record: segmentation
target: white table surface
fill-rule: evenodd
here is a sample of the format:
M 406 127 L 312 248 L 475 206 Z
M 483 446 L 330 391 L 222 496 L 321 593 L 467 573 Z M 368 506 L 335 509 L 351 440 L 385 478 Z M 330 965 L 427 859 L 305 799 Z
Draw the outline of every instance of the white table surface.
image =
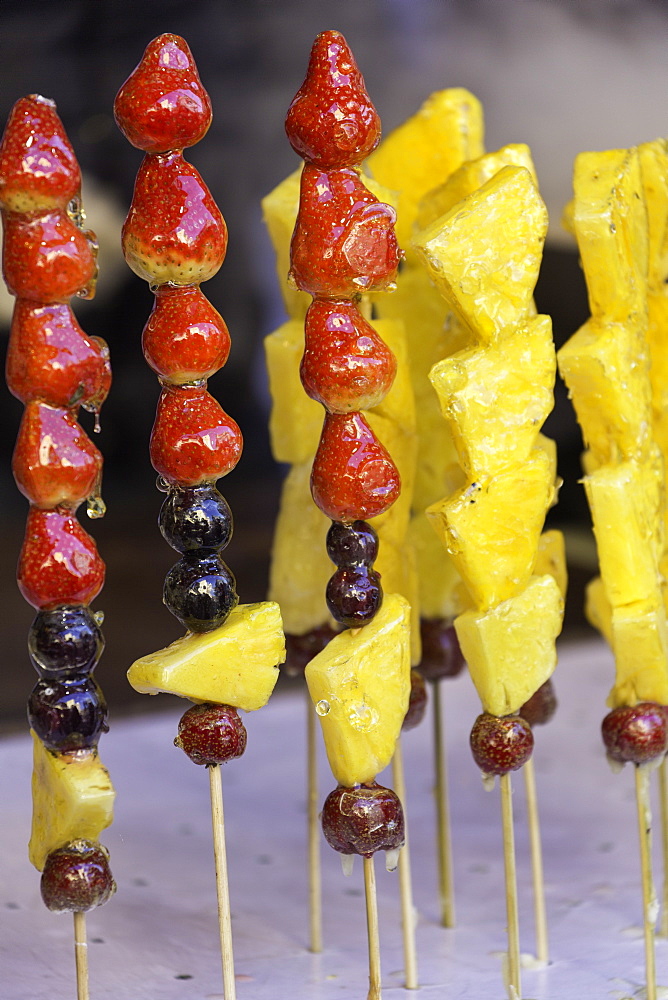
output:
M 222 997 L 207 776 L 171 744 L 185 702 L 174 700 L 174 713 L 118 721 L 100 745 L 118 792 L 115 823 L 101 838 L 109 848 L 119 891 L 109 904 L 88 914 L 91 1000 L 215 1000 Z M 618 999 L 643 996 L 644 964 L 633 773 L 611 774 L 600 746 L 599 727 L 612 674 L 611 655 L 600 643 L 564 646 L 555 679 L 561 707 L 552 723 L 536 730 L 535 762 L 542 822 L 551 959 L 548 967 L 523 969 L 523 998 L 535 1000 Z M 365 1000 L 367 985 L 366 940 L 361 861 L 350 878 L 343 877 L 338 856 L 323 841 L 324 951 L 316 956 L 307 951 L 305 832 L 304 699 L 286 694 L 245 719 L 249 736 L 246 756 L 223 769 L 238 999 L 251 1000 Z M 449 765 L 456 887 L 457 928 L 445 931 L 438 923 L 430 718 L 404 737 L 417 934 L 420 989 L 409 994 L 403 989 L 398 880 L 377 862 L 384 998 L 415 997 L 421 1000 L 504 1000 L 500 958 L 505 946 L 505 912 L 498 790 L 485 793 L 468 748 L 468 733 L 479 707 L 467 675 L 443 685 Z M 39 876 L 28 863 L 31 752 L 27 735 L 0 741 L 0 997 L 4 1000 L 75 1000 L 71 916 L 46 912 L 39 895 Z M 514 778 L 522 951 L 531 956 L 534 938 L 522 775 Z M 658 983 L 668 983 L 668 941 L 657 940 Z M 335 786 L 322 753 L 322 799 Z

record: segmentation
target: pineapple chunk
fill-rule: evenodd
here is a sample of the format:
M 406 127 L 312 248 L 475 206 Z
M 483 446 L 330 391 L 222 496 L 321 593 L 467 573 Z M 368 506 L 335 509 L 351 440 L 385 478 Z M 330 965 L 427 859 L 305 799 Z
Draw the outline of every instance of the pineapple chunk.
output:
M 548 574 L 554 577 L 563 599 L 566 597 L 568 580 L 564 537 L 561 531 L 555 530 L 550 530 L 545 532 L 540 536 L 533 571 L 533 576 L 542 576 Z
M 285 660 L 285 644 L 279 607 L 273 601 L 237 606 L 222 626 L 207 633 L 190 633 L 163 649 L 136 660 L 128 670 L 128 679 L 132 687 L 140 693 L 154 694 L 166 692 L 198 702 L 216 702 L 249 711 L 261 708 L 268 700 L 278 678 L 278 665 Z
M 608 699 L 609 706 L 633 705 L 640 701 L 652 701 L 668 705 L 668 631 L 664 606 L 642 601 L 612 610 L 612 644 L 615 656 L 616 679 Z
M 484 478 L 495 474 L 505 467 L 525 461 L 535 446 L 538 433 L 553 405 L 553 389 L 556 365 L 549 316 L 540 316 L 528 321 L 499 344 L 493 344 L 483 350 L 473 348 L 445 359 L 434 366 L 429 377 L 439 397 L 443 415 L 450 424 L 462 467 L 468 475 Z
M 522 591 L 485 613 L 469 610 L 455 619 L 455 629 L 473 681 L 485 711 L 497 716 L 509 715 L 517 711 L 551 675 L 556 665 L 555 639 L 561 630 L 563 614 L 563 599 L 557 584 L 551 575 L 531 578 Z
M 668 410 L 668 350 L 666 350 L 666 341 L 668 334 L 668 295 L 664 286 L 661 290 L 649 293 L 647 301 L 648 311 L 648 323 L 647 334 L 650 363 L 650 377 L 652 389 L 652 403 L 654 411 L 656 437 L 656 423 L 661 422 Z M 662 443 L 662 450 L 665 455 L 668 450 Z
M 411 612 L 410 623 L 411 663 L 414 665 L 420 662 L 421 654 L 419 592 L 416 557 L 413 546 L 406 542 L 398 546 L 381 536 L 377 558 L 373 568 L 380 574 L 383 591 L 387 593 L 398 593 L 407 600 Z
M 322 406 L 306 394 L 300 381 L 300 364 L 304 349 L 304 322 L 293 320 L 285 323 L 264 340 L 272 407 L 269 424 L 272 451 L 276 461 L 294 464 L 312 460 L 318 445 L 322 428 L 323 416 Z
M 347 787 L 372 780 L 391 760 L 408 705 L 410 689 L 410 648 L 409 627 L 410 609 L 406 600 L 398 594 L 386 594 L 381 609 L 373 620 L 361 630 L 346 630 L 338 635 L 306 666 L 306 680 L 310 695 L 320 719 L 327 756 L 334 776 L 340 784 Z
M 612 607 L 608 599 L 602 577 L 596 577 L 587 584 L 585 598 L 585 615 L 589 623 L 601 633 L 611 648 L 613 643 L 612 622 Z
M 280 289 L 288 316 L 294 319 L 303 319 L 312 299 L 308 294 L 289 284 L 287 279 L 290 266 L 290 244 L 298 211 L 300 196 L 300 186 L 302 167 L 302 165 L 262 199 L 263 215 L 276 256 L 276 267 Z
M 648 262 L 647 208 L 643 195 L 639 156 L 636 149 L 620 149 L 579 154 L 575 161 L 573 183 L 575 195 L 573 221 L 580 255 L 586 279 L 591 314 L 596 318 L 602 317 L 622 323 L 628 322 L 630 316 L 644 313 Z
M 547 212 L 528 170 L 520 167 L 505 167 L 488 182 L 431 225 L 417 234 L 414 243 L 438 288 L 465 325 L 469 326 L 483 343 L 489 343 L 518 325 L 531 310 L 533 292 L 541 262 L 543 244 L 547 228 Z
M 455 495 L 429 507 L 427 514 L 462 577 L 476 606 L 485 610 L 511 597 L 526 586 L 532 571 L 541 530 L 554 490 L 550 460 L 544 451 L 536 449 L 527 462 L 507 469 L 488 479 L 472 483 Z
M 114 790 L 108 774 L 95 750 L 66 754 L 55 754 L 48 750 L 33 732 L 33 770 L 32 783 L 33 805 L 32 827 L 29 848 L 29 860 L 41 872 L 49 854 L 73 840 L 80 839 L 97 840 L 101 832 L 113 822 Z
M 372 325 L 379 336 L 396 357 L 397 369 L 395 378 L 389 391 L 380 403 L 367 412 L 371 412 L 389 420 L 393 420 L 405 430 L 415 431 L 416 422 L 415 401 L 409 366 L 407 338 L 403 321 L 399 320 L 373 320 Z
M 660 139 L 642 144 L 638 148 L 643 190 L 647 207 L 648 237 L 648 281 L 650 288 L 660 290 L 668 276 L 668 243 L 666 239 L 668 228 L 668 139 Z
M 452 619 L 470 606 L 470 598 L 452 559 L 441 545 L 435 545 L 433 529 L 424 513 L 419 513 L 412 519 L 409 527 L 408 538 L 414 547 L 416 556 L 419 586 L 419 608 L 422 617 L 432 619 L 441 618 Z

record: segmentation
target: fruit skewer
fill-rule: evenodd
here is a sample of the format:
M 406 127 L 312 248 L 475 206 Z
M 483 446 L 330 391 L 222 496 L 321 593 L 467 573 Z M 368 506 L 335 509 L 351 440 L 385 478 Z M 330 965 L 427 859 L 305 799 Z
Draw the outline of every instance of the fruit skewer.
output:
M 94 542 L 75 517 L 77 508 L 86 500 L 91 518 L 105 512 L 100 496 L 102 457 L 76 420 L 81 406 L 98 414 L 110 386 L 111 374 L 106 343 L 83 333 L 68 303 L 72 296 L 92 297 L 95 288 L 97 247 L 93 233 L 83 229 L 84 216 L 80 199 L 81 176 L 76 158 L 52 101 L 34 94 L 19 100 L 11 111 L 0 147 L 0 200 L 4 227 L 3 273 L 9 291 L 16 297 L 7 360 L 7 384 L 26 406 L 11 464 L 17 484 L 30 503 L 26 533 L 19 560 L 18 582 L 22 595 L 38 610 L 28 638 L 29 657 L 40 678 L 29 697 L 28 712 L 34 747 L 32 828 L 29 849 L 30 860 L 41 873 L 41 896 L 49 910 L 73 912 L 78 1000 L 89 998 L 85 912 L 105 902 L 116 891 L 105 848 L 96 839 L 112 821 L 114 791 L 96 750 L 101 733 L 106 732 L 106 702 L 92 674 L 105 647 L 100 627 L 101 613 L 93 614 L 89 606 L 103 587 L 105 568 Z
M 166 495 L 159 516 L 160 531 L 181 557 L 165 577 L 163 602 L 189 632 L 169 647 L 136 660 L 127 674 L 131 685 L 141 693 L 170 692 L 197 702 L 181 717 L 175 742 L 193 762 L 209 769 L 225 1000 L 235 1000 L 235 988 L 220 765 L 244 754 L 247 733 L 237 711 L 262 708 L 272 692 L 285 651 L 279 608 L 274 604 L 238 605 L 234 577 L 220 556 L 232 534 L 232 513 L 214 483 L 233 469 L 241 456 L 242 438 L 238 426 L 207 391 L 207 379 L 226 362 L 231 341 L 224 321 L 200 290 L 200 283 L 213 276 L 223 263 L 227 245 L 226 224 L 200 174 L 183 158 L 183 149 L 197 143 L 208 131 L 212 116 L 210 100 L 203 87 L 187 43 L 177 35 L 165 34 L 153 40 L 115 99 L 116 122 L 128 140 L 146 153 L 137 177 L 133 199 L 122 233 L 123 252 L 132 271 L 149 282 L 157 301 L 141 336 L 145 358 L 160 380 L 161 391 L 150 444 L 150 457 Z

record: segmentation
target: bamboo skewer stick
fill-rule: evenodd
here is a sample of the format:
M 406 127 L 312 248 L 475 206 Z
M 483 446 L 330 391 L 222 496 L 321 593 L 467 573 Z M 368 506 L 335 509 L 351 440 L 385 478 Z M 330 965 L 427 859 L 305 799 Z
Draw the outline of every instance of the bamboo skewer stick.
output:
M 405 821 L 405 843 L 399 854 L 398 869 L 399 874 L 404 958 L 405 984 L 406 989 L 418 989 L 418 979 L 415 934 L 415 920 L 412 889 L 412 882 L 409 847 L 409 840 L 406 804 L 406 794 L 401 736 L 397 742 L 393 759 L 393 786 L 403 806 Z
M 508 951 L 508 987 L 510 1000 L 520 1000 L 521 992 L 519 926 L 516 871 L 511 774 L 507 773 L 500 776 L 500 785 L 502 821 L 507 919 Z
M 307 797 L 308 819 L 308 867 L 309 889 L 309 947 L 311 952 L 318 953 L 322 951 L 322 898 L 321 879 L 320 834 L 318 818 L 317 746 L 316 737 L 316 720 L 309 694 L 306 688 L 307 724 Z
M 455 926 L 455 911 L 453 877 L 452 849 L 447 780 L 447 767 L 443 717 L 440 686 L 439 682 L 433 682 L 432 690 L 435 773 L 435 788 L 437 819 L 437 845 L 439 876 L 439 886 L 442 926 L 450 928 Z
M 89 1000 L 88 949 L 86 929 L 86 917 L 84 911 L 75 911 L 73 915 L 74 919 L 74 939 L 77 994 L 77 1000 Z
M 661 918 L 659 933 L 661 937 L 668 937 L 668 765 L 664 756 L 658 772 L 660 800 L 661 832 L 661 841 L 663 865 L 663 876 Z
M 536 946 L 536 958 L 541 962 L 547 964 L 549 960 L 549 950 L 545 898 L 542 849 L 533 759 L 531 756 L 523 768 L 525 781 L 527 814 L 530 842 L 534 905 Z
M 225 836 L 221 766 L 208 766 L 210 785 L 214 854 L 215 863 L 218 911 L 224 993 L 225 1000 L 236 1000 L 236 988 L 234 966 L 229 895 L 229 888 Z
M 381 977 L 380 952 L 377 897 L 374 862 L 373 857 L 363 859 L 368 943 L 369 967 L 369 988 L 367 1000 L 381 1000 Z
M 640 852 L 643 907 L 643 920 L 646 973 L 646 1000 L 656 1000 L 657 994 L 655 960 L 655 928 L 657 903 L 652 874 L 651 849 L 651 812 L 649 792 L 649 773 L 647 767 L 635 766 L 635 786 Z

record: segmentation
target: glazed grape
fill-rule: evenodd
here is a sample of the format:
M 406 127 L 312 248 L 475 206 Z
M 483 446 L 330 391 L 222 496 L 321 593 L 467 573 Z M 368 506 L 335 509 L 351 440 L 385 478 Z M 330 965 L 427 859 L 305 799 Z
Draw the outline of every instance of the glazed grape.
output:
M 520 709 L 520 716 L 532 726 L 547 723 L 554 716 L 558 703 L 552 682 L 549 678 L 537 690 Z
M 337 633 L 327 625 L 316 628 L 302 635 L 286 634 L 286 659 L 282 667 L 283 671 L 290 677 L 303 675 L 306 667 L 312 658 L 320 652 Z
M 371 566 L 377 557 L 378 549 L 378 537 L 372 526 L 363 520 L 358 520 L 348 524 L 333 520 L 327 535 L 326 544 L 329 557 L 336 566 L 346 568 L 357 565 Z
M 220 550 L 225 548 L 231 539 L 233 528 L 232 513 L 225 499 L 212 484 L 204 484 L 199 486 L 182 488 L 172 487 L 162 506 L 159 517 L 159 525 L 163 536 L 170 546 L 182 553 L 199 549 Z
M 202 550 L 185 554 L 169 571 L 164 582 L 163 598 L 165 605 L 186 628 L 194 632 L 208 632 L 222 625 L 238 602 L 235 578 L 220 557 Z
M 342 625 L 353 628 L 360 627 L 369 623 L 380 609 L 383 594 L 379 574 L 375 571 L 362 566 L 338 569 L 328 582 L 326 590 L 326 603 L 333 618 Z
M 421 619 L 420 626 L 422 649 L 422 658 L 417 668 L 425 679 L 434 682 L 442 679 L 455 677 L 463 670 L 465 663 L 454 626 L 448 619 L 436 618 L 438 619 Z
M 530 725 L 521 716 L 509 716 L 499 717 L 484 713 L 476 719 L 470 735 L 470 745 L 475 762 L 484 774 L 501 775 L 521 768 L 530 757 L 533 750 L 534 740 Z
M 402 726 L 402 730 L 406 731 L 417 727 L 423 719 L 426 710 L 427 700 L 427 693 L 425 681 L 421 674 L 413 668 L 410 673 L 411 685 L 408 708 Z
M 614 709 L 602 720 L 602 736 L 609 757 L 615 762 L 641 764 L 654 759 L 666 753 L 668 733 L 666 710 L 663 706 L 650 702 L 642 702 L 634 706 L 621 706 Z
M 102 733 L 108 731 L 106 702 L 99 686 L 90 676 L 62 680 L 39 680 L 28 699 L 28 719 L 31 727 L 42 742 L 51 750 L 61 753 L 67 753 L 96 746 Z
M 81 839 L 72 842 L 50 853 L 47 857 L 41 878 L 41 893 L 44 904 L 50 911 L 84 912 L 105 903 L 117 889 L 110 870 L 107 851 L 102 845 Z
M 82 606 L 63 606 L 58 608 L 39 612 L 31 625 L 28 637 L 28 649 L 32 664 L 42 678 L 61 678 L 69 675 L 88 674 L 93 670 L 104 649 L 104 638 L 89 608 Z
M 368 858 L 378 850 L 392 851 L 401 847 L 404 842 L 404 816 L 400 800 L 393 791 L 374 782 L 348 788 L 340 786 L 329 794 L 324 804 L 322 814 L 322 825 L 324 836 L 331 847 L 341 854 L 356 854 Z
M 246 748 L 247 736 L 245 727 L 235 708 L 228 705 L 207 703 L 194 706 L 184 713 L 179 723 L 175 745 L 184 751 L 195 764 L 209 766 L 221 764 L 242 756 Z

